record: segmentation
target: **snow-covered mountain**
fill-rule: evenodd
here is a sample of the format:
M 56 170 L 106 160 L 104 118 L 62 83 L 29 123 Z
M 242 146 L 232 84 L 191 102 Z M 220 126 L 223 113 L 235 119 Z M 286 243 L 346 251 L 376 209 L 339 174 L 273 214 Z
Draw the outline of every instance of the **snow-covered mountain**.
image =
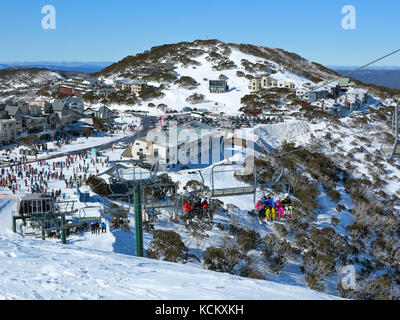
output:
M 395 103 L 400 96 L 399 91 L 357 83 L 360 87 L 369 89 L 369 100 L 357 110 L 347 110 L 335 116 L 321 111 L 318 107 L 300 107 L 289 94 L 271 89 L 259 96 L 251 94 L 249 87 L 251 78 L 266 71 L 276 78 L 294 80 L 298 87 L 307 82 L 311 84 L 336 77 L 336 73 L 322 66 L 280 49 L 223 43 L 215 40 L 159 46 L 136 56 L 128 57 L 97 74 L 110 83 L 118 77 L 142 80 L 153 86 L 137 99 L 113 101 L 107 103 L 112 109 L 127 110 L 145 110 L 158 115 L 164 114 L 162 104 L 173 110 L 181 110 L 186 106 L 224 113 L 229 115 L 241 113 L 242 108 L 261 105 L 268 111 L 284 113 L 285 122 L 259 125 L 249 128 L 241 128 L 259 145 L 257 165 L 259 183 L 267 183 L 284 167 L 283 182 L 288 185 L 295 204 L 296 219 L 275 224 L 259 225 L 252 211 L 255 205 L 252 196 L 246 195 L 217 199 L 219 206 L 212 227 L 198 226 L 194 230 L 185 228 L 181 220 L 171 218 L 171 212 L 165 209 L 155 227 L 159 230 L 173 230 L 180 235 L 189 252 L 200 261 L 189 263 L 188 273 L 203 272 L 202 267 L 218 269 L 214 264 L 205 262 L 205 256 L 215 248 L 222 249 L 222 255 L 243 249 L 243 245 L 253 236 L 260 240 L 254 242 L 251 249 L 238 257 L 228 257 L 236 260 L 229 272 L 236 275 L 266 279 L 280 285 L 292 285 L 306 287 L 336 296 L 365 299 L 384 298 L 399 298 L 400 271 L 399 267 L 400 255 L 400 166 L 398 162 L 385 159 L 381 150 L 394 141 L 390 126 Z M 112 260 L 121 258 L 114 252 L 132 255 L 133 233 L 119 237 L 109 237 L 100 243 L 86 236 L 72 240 L 71 254 L 91 254 L 100 251 Z M 354 266 L 357 274 L 357 290 L 344 290 L 339 279 L 342 267 Z M 191 167 L 188 171 L 168 172 L 171 179 L 180 183 L 179 190 L 182 195 L 190 182 L 201 179 L 190 173 Z M 217 187 L 249 186 L 249 181 L 243 181 L 231 172 L 216 178 Z M 231 90 L 222 94 L 209 93 L 208 80 L 226 78 Z M 257 193 L 257 197 L 267 193 L 275 197 L 284 194 L 286 190 L 279 185 L 272 188 L 264 188 Z M 82 262 L 69 256 L 73 263 L 71 267 L 84 278 L 86 269 L 81 266 Z M 145 233 L 145 250 L 150 248 L 155 232 L 148 229 Z M 202 168 L 206 186 L 210 187 L 211 168 Z M 13 247 L 22 247 L 20 242 L 8 234 L 3 241 L 11 241 Z M 159 70 L 144 76 L 140 71 L 158 66 Z M 27 246 L 36 253 L 36 242 L 27 242 Z M 195 104 L 191 98 L 196 92 L 199 102 Z M 140 266 L 141 260 L 128 257 L 122 259 L 131 259 Z M 160 262 L 145 262 L 156 268 Z M 174 64 L 172 69 L 162 63 Z M 72 191 L 67 195 L 76 199 Z M 121 156 L 114 151 L 117 160 Z
M 0 101 L 12 98 L 35 98 L 37 91 L 41 89 L 42 87 L 65 79 L 65 76 L 59 72 L 46 69 L 36 68 L 13 68 L 7 69 L 0 70 Z
M 278 49 L 248 45 L 227 44 L 217 40 L 199 41 L 159 46 L 135 56 L 129 56 L 119 62 L 113 64 L 95 75 L 107 78 L 109 82 L 119 77 L 142 80 L 158 89 L 137 101 L 135 108 L 154 112 L 154 107 L 163 104 L 175 110 L 181 110 L 186 106 L 196 107 L 231 114 L 237 113 L 242 106 L 241 99 L 250 92 L 250 81 L 255 75 L 272 72 L 275 79 L 292 79 L 300 86 L 309 81 L 317 81 L 334 77 L 336 73 L 317 64 L 308 61 L 295 54 Z M 216 80 L 221 79 L 227 79 L 230 88 L 227 94 L 209 93 L 209 80 Z M 191 104 L 190 99 L 195 94 L 202 96 L 197 104 Z M 155 71 L 146 75 L 140 73 L 145 68 Z M 163 64 L 170 64 L 174 66 L 173 70 L 163 68 Z M 119 102 L 115 107 L 122 108 Z M 161 69 L 157 69 L 161 64 Z
M 251 79 L 258 75 L 267 73 L 277 80 L 293 80 L 298 88 L 306 83 L 313 84 L 336 78 L 340 74 L 317 63 L 309 61 L 292 52 L 258 45 L 226 43 L 218 40 L 198 40 L 193 42 L 184 42 L 153 47 L 149 50 L 134 56 L 129 56 L 118 62 L 111 65 L 95 75 L 103 77 L 110 83 L 119 77 L 140 80 L 154 87 L 153 90 L 146 90 L 146 94 L 140 95 L 139 99 L 134 99 L 134 108 L 151 112 L 156 112 L 154 108 L 160 105 L 166 106 L 173 110 L 181 110 L 186 106 L 201 108 L 229 114 L 237 114 L 243 105 L 243 99 L 252 92 L 249 87 Z M 209 93 L 209 80 L 227 79 L 230 90 L 225 94 Z M 387 88 L 357 82 L 361 87 L 366 88 L 372 93 L 386 97 L 393 92 Z M 116 108 L 125 109 L 133 108 L 132 100 L 124 107 L 123 99 L 108 102 Z M 165 67 L 166 63 L 174 67 L 174 69 Z M 192 99 L 195 93 L 200 99 Z

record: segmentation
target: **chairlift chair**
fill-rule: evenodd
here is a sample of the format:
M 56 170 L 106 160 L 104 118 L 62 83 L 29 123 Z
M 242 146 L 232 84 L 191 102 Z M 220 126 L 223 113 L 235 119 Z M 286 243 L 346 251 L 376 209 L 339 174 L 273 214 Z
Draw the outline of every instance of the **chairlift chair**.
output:
M 217 189 L 215 186 L 215 174 L 218 173 L 237 172 L 237 169 L 221 170 L 216 170 L 217 168 L 221 168 L 229 166 L 239 165 L 243 165 L 245 163 L 234 162 L 229 163 L 225 163 L 217 164 L 213 165 L 211 171 L 211 191 L 210 198 L 241 195 L 249 195 L 254 194 L 254 202 L 255 198 L 257 187 L 256 166 L 254 164 L 252 169 L 254 178 L 254 184 L 250 186 L 241 187 L 227 188 L 221 188 Z

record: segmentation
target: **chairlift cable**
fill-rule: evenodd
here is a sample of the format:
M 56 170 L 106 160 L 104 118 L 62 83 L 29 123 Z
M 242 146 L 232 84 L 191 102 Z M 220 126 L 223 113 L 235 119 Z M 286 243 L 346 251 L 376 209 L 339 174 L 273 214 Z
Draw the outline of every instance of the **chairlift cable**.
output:
M 390 56 L 400 52 L 400 49 L 398 49 L 394 51 L 385 55 L 366 64 L 352 71 L 346 73 L 332 80 L 330 80 L 319 86 L 318 86 L 311 91 L 314 91 L 323 87 L 332 82 L 338 81 L 337 80 L 350 75 L 367 67 Z

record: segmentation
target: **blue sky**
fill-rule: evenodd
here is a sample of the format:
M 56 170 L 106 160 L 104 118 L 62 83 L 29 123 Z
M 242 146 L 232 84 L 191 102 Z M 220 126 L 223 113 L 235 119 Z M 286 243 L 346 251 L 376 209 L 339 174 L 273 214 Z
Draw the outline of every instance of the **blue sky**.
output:
M 160 44 L 216 38 L 226 42 L 247 43 L 280 48 L 297 53 L 310 60 L 326 65 L 361 65 L 385 54 L 400 48 L 400 0 L 371 1 L 367 0 L 288 0 L 284 1 L 268 0 L 222 0 L 218 1 L 202 0 L 154 0 L 150 1 L 140 0 L 44 0 L 0 0 L 0 62 L 25 61 L 117 61 L 128 55 L 133 55 Z M 356 9 L 356 30 L 344 30 L 341 25 L 342 16 L 341 10 L 344 5 L 353 5 Z M 41 21 L 44 16 L 41 12 L 43 5 L 53 5 L 56 10 L 56 30 L 42 30 Z M 400 66 L 400 53 L 377 64 L 389 66 Z

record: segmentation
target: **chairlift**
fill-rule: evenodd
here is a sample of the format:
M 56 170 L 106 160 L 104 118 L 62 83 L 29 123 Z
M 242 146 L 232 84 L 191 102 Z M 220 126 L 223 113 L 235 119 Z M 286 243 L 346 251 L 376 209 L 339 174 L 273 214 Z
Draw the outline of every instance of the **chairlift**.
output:
M 400 114 L 399 116 L 400 108 L 400 103 L 399 101 L 395 107 L 395 109 L 394 114 L 392 120 L 392 132 L 395 138 L 394 146 L 390 149 L 385 149 L 381 148 L 382 154 L 388 159 L 400 158 L 400 148 L 399 127 L 399 120 Z
M 254 184 L 250 186 L 243 187 L 225 188 L 221 188 L 217 189 L 215 186 L 215 173 L 239 172 L 239 169 L 230 169 L 226 170 L 222 169 L 231 166 L 243 165 L 246 163 L 234 162 L 223 162 L 225 163 L 216 164 L 212 166 L 211 171 L 211 191 L 210 198 L 223 197 L 228 196 L 247 195 L 254 194 L 254 202 L 256 194 L 257 186 L 256 166 L 253 163 L 250 169 L 252 172 L 254 179 Z M 223 168 L 220 170 L 215 170 L 219 168 Z M 250 175 L 250 172 L 247 174 Z
M 157 182 L 153 184 L 145 185 L 142 190 L 142 197 L 143 207 L 145 211 L 151 209 L 157 209 L 164 208 L 177 207 L 178 205 L 177 189 L 175 184 L 171 183 L 157 183 Z

